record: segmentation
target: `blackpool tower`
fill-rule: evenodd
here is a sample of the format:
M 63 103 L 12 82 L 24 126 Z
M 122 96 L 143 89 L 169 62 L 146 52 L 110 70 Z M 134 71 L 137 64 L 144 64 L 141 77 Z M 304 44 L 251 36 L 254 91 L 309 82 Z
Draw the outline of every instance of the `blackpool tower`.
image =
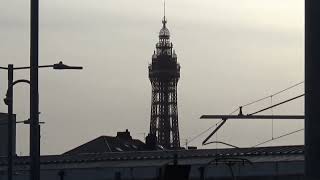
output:
M 176 149 L 180 148 L 179 130 L 178 121 L 177 94 L 177 85 L 180 75 L 180 65 L 177 61 L 177 56 L 173 49 L 173 45 L 170 41 L 170 33 L 166 25 L 167 21 L 165 15 L 162 21 L 163 26 L 159 33 L 159 41 L 156 45 L 156 49 L 152 57 L 152 62 L 149 66 L 149 77 L 151 84 L 152 88 L 151 107 L 150 130 L 150 135 L 151 135 L 157 138 L 157 143 L 167 149 Z

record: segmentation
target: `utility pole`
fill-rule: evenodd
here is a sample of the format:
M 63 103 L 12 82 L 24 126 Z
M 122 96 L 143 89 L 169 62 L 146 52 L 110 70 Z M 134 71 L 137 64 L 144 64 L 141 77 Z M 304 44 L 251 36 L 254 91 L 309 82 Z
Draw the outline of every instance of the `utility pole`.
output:
M 305 0 L 305 174 L 307 180 L 316 180 L 320 179 L 319 167 L 320 155 L 320 140 L 320 115 L 319 111 L 320 103 L 320 86 L 319 82 L 320 56 L 320 26 L 319 22 L 320 12 L 320 0 Z
M 40 139 L 39 116 L 39 105 L 38 82 L 38 63 L 39 29 L 39 0 L 31 0 L 30 8 L 31 12 L 30 27 L 31 27 L 30 42 L 30 155 L 31 159 L 30 166 L 30 180 L 40 180 L 40 142 L 39 144 Z
M 13 121 L 13 64 L 9 64 L 8 67 L 8 82 L 7 101 L 6 103 L 8 107 L 8 150 L 7 154 L 8 160 L 8 180 L 12 180 L 13 178 L 13 158 L 15 154 L 14 155 L 13 140 L 13 126 L 15 125 Z

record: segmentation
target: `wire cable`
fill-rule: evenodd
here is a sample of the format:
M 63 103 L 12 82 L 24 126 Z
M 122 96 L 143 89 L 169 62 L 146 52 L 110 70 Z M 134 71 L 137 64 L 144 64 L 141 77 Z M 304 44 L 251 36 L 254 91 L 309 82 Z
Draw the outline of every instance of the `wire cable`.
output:
M 281 93 L 291 89 L 299 85 L 304 83 L 304 81 L 302 81 L 289 87 L 280 91 L 278 91 L 278 92 L 273 94 L 272 96 L 277 96 L 275 95 L 281 94 Z
M 300 95 L 287 100 L 281 102 L 271 106 L 255 112 L 253 113 L 248 114 L 248 116 L 257 114 L 258 113 L 265 111 L 274 107 L 276 107 L 286 103 L 292 101 L 301 97 L 305 96 L 305 94 L 302 94 Z
M 246 104 L 242 105 L 242 107 L 248 106 L 253 104 L 264 100 L 269 98 L 273 96 L 273 97 L 282 93 L 295 87 L 299 85 L 304 83 L 304 81 L 302 81 L 300 82 L 295 84 L 289 87 L 279 91 L 275 93 L 270 95 L 256 100 Z
M 193 141 L 201 136 L 210 130 L 214 127 L 215 127 L 223 121 L 224 120 L 220 120 L 219 122 L 211 126 L 207 129 L 201 132 L 200 133 L 189 140 L 188 139 L 188 143 L 192 142 Z M 231 115 L 239 110 L 241 108 L 236 108 L 235 110 L 228 114 Z
M 296 130 L 285 134 L 274 138 L 272 139 L 270 139 L 268 140 L 255 145 L 256 146 L 252 146 L 252 148 L 255 148 L 256 147 L 267 143 L 281 138 L 294 134 L 304 130 L 304 128 L 298 130 Z
M 190 143 L 204 134 L 210 130 L 214 127 L 216 126 L 221 122 L 223 121 L 221 119 L 220 121 L 207 129 L 201 132 L 197 135 L 189 140 L 188 143 Z
M 271 131 L 272 139 L 274 139 L 274 118 L 272 118 L 272 120 L 271 124 L 272 124 L 271 129 L 272 133 Z M 272 108 L 273 104 L 273 96 L 271 96 L 270 99 L 270 105 Z M 273 108 L 269 109 L 271 110 L 272 117 L 274 115 Z
M 241 106 L 235 109 L 235 110 L 228 114 L 231 115 L 239 110 Z
M 251 102 L 243 105 L 235 109 L 235 110 L 228 114 L 231 115 L 236 112 L 240 109 L 240 107 L 243 107 L 248 106 L 261 101 L 277 95 L 282 93 L 295 87 L 305 82 L 303 81 L 300 82 L 295 84 L 289 87 L 277 92 L 273 94 L 262 98 Z M 188 141 L 189 144 L 210 130 L 214 127 L 221 123 L 224 120 L 222 120 L 220 121 L 207 129 L 201 132 L 200 133 L 189 140 Z M 274 107 L 276 106 L 273 106 L 270 108 Z

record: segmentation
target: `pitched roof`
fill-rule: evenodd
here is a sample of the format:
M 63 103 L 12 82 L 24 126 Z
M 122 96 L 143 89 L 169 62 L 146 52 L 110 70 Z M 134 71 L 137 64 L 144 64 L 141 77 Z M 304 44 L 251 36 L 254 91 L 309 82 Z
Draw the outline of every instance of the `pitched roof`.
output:
M 136 139 L 128 138 L 117 137 L 107 136 L 101 136 L 97 138 L 77 147 L 68 151 L 64 153 L 64 155 L 83 154 L 99 153 L 112 152 L 133 151 L 138 151 L 143 149 L 145 144 L 141 141 Z

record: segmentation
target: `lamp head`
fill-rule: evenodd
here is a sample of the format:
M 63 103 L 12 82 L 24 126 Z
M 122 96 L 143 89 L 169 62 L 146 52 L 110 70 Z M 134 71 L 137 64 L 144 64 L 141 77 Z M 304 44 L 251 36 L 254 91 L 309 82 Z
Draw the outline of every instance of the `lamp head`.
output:
M 53 69 L 61 70 L 66 69 L 79 69 L 80 70 L 84 68 L 80 66 L 70 66 L 66 65 L 61 61 L 58 63 L 53 65 Z

